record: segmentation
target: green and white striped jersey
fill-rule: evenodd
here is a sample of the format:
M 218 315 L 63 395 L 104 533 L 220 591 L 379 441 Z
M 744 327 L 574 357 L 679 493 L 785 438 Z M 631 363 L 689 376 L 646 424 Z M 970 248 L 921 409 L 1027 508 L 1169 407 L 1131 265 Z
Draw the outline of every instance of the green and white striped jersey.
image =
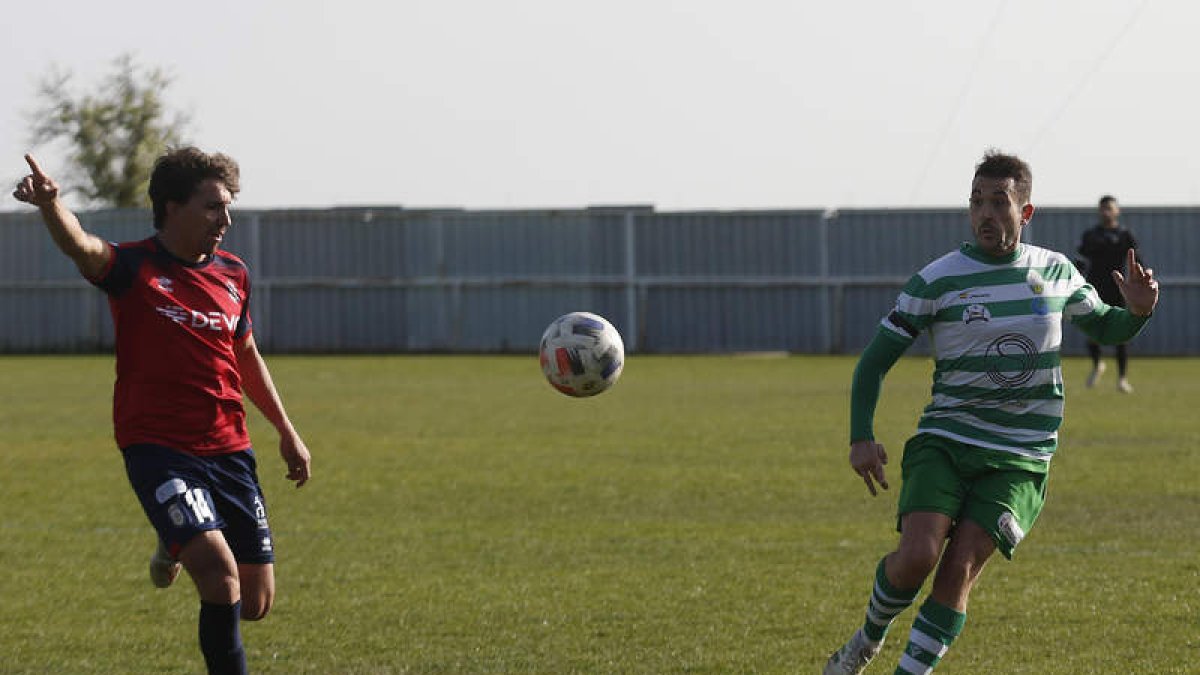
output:
M 911 278 L 897 300 L 895 310 L 882 320 L 883 328 L 910 343 L 924 330 L 929 330 L 935 362 L 932 397 L 919 422 L 917 431 L 948 437 L 970 444 L 1014 454 L 1014 464 L 1047 464 L 1055 451 L 1064 402 L 1060 357 L 1063 317 L 1074 320 L 1108 308 L 1065 255 L 1025 243 L 1004 259 L 987 256 L 968 243 L 958 249 L 934 261 Z

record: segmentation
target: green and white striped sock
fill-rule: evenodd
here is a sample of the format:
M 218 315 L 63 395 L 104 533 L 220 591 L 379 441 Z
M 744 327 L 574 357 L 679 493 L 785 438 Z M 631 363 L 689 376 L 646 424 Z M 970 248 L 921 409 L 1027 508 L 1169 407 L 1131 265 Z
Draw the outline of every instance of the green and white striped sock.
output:
M 919 591 L 919 587 L 907 590 L 895 589 L 888 580 L 885 571 L 885 558 L 880 561 L 877 567 L 875 582 L 866 614 L 866 618 L 862 629 L 865 636 L 870 640 L 877 643 L 882 641 L 895 617 L 911 605 Z
M 962 632 L 966 619 L 966 614 L 944 606 L 929 598 L 921 607 L 911 629 L 909 641 L 894 675 L 926 675 L 931 672 L 948 650 L 953 641 Z

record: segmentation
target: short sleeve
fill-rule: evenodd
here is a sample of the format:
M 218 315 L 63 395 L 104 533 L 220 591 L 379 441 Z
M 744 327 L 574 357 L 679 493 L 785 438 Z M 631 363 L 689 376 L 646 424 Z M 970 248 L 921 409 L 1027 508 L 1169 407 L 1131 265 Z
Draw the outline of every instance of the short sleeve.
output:
M 105 242 L 113 250 L 107 267 L 94 278 L 86 278 L 89 282 L 111 296 L 118 296 L 131 288 L 137 272 L 137 268 L 142 256 L 134 249 L 111 242 Z
M 921 275 L 917 274 L 908 281 L 898 297 L 894 308 L 881 322 L 881 327 L 902 339 L 910 341 L 915 340 L 921 332 L 931 324 L 936 314 L 936 298 L 927 297 L 930 289 Z

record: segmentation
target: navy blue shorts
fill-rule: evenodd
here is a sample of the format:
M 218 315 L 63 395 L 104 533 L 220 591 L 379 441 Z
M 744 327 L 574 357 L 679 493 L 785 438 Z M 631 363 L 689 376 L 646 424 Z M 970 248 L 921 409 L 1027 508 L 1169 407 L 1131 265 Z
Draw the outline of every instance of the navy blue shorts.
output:
M 191 538 L 204 531 L 221 530 L 237 562 L 250 564 L 273 563 L 274 554 L 264 498 L 256 474 L 256 460 L 252 450 L 213 456 L 196 456 L 163 446 L 147 444 L 136 444 L 122 449 L 130 482 L 152 524 L 172 555 L 177 558 L 180 550 Z

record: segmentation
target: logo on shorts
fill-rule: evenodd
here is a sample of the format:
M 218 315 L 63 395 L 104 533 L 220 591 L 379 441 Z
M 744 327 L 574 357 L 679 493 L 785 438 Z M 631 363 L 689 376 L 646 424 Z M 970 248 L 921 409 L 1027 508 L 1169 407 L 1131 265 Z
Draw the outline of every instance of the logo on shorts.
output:
M 269 529 L 265 506 L 260 497 L 256 494 L 253 498 L 254 510 L 257 528 L 261 530 Z M 264 544 L 269 546 L 269 538 L 264 538 Z
M 167 513 L 173 525 L 177 527 L 182 527 L 186 521 L 186 517 L 181 508 L 180 507 L 179 502 L 169 505 Z
M 997 524 L 999 532 L 1009 544 L 1012 547 L 1016 547 L 1019 542 L 1025 537 L 1025 533 L 1016 520 L 1012 513 L 1006 511 L 1000 515 Z
M 177 495 L 184 493 L 187 488 L 185 482 L 181 479 L 177 478 L 173 478 L 159 485 L 155 492 L 155 496 L 159 504 L 165 503 Z

